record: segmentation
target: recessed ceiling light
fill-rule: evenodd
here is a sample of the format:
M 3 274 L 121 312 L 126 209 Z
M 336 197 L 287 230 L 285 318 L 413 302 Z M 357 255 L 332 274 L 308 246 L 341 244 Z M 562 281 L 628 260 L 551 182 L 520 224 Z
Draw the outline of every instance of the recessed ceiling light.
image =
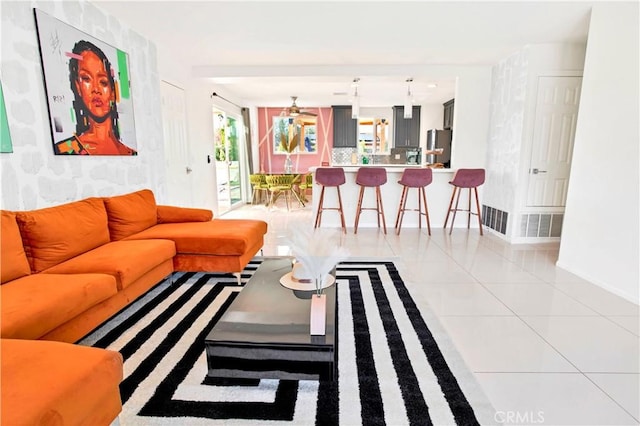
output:
M 430 83 L 426 85 L 428 86 L 426 87 L 431 88 L 437 88 L 437 84 L 435 83 Z
M 333 92 L 333 95 L 336 96 L 345 96 L 349 94 L 346 92 Z

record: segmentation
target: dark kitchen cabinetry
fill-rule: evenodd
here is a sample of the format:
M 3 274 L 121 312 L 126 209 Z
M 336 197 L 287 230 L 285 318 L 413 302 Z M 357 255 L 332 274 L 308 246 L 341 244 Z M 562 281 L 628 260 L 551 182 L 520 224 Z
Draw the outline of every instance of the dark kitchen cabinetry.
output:
M 357 134 L 358 120 L 352 118 L 352 107 L 348 105 L 346 106 L 332 106 L 333 114 L 333 148 L 357 148 Z
M 453 127 L 454 107 L 454 103 L 455 99 L 452 99 L 443 104 L 444 108 L 443 129 L 447 130 L 451 130 Z
M 393 106 L 393 124 L 394 132 L 393 147 L 419 147 L 420 123 L 420 106 L 413 106 L 411 119 L 404 119 L 404 106 Z

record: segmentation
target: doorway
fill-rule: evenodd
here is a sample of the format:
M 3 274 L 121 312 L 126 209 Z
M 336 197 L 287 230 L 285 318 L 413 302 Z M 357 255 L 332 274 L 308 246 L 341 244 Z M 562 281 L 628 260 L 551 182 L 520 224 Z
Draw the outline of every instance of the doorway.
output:
M 215 150 L 218 208 L 220 215 L 243 202 L 243 190 L 242 186 L 244 169 L 242 165 L 245 163 L 244 136 L 242 119 L 214 107 L 213 112 L 214 142 Z
M 579 105 L 582 77 L 540 77 L 538 83 L 532 150 L 529 168 L 529 175 L 526 207 L 564 207 L 566 203 L 567 192 Z
M 181 206 L 192 206 L 193 201 L 192 194 L 191 163 L 189 145 L 187 138 L 187 120 L 185 94 L 183 89 L 165 81 L 161 81 L 161 93 L 165 162 L 165 167 L 167 175 L 167 181 L 168 203 Z

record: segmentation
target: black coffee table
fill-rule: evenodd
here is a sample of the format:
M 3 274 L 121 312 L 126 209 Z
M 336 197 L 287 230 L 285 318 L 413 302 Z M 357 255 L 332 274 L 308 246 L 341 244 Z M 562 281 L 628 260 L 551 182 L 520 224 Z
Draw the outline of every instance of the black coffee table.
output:
M 294 379 L 305 380 L 313 379 L 334 380 L 337 370 L 337 322 L 336 285 L 324 289 L 327 299 L 326 336 L 311 336 L 309 330 L 311 297 L 313 292 L 294 291 L 282 286 L 278 279 L 291 270 L 291 258 L 266 258 L 205 339 L 209 377 Z

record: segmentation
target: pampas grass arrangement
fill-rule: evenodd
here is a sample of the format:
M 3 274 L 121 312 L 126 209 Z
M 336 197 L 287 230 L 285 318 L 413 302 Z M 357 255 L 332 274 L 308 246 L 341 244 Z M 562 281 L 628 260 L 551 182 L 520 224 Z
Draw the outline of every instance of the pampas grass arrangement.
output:
M 299 144 L 300 140 L 300 133 L 296 132 L 288 138 L 287 135 L 283 134 L 280 135 L 280 145 L 283 150 L 288 154 L 292 153 Z
M 321 292 L 322 284 L 328 275 L 338 263 L 348 258 L 350 254 L 348 250 L 338 244 L 339 236 L 337 231 L 322 229 L 324 230 L 315 232 L 307 227 L 299 226 L 293 226 L 287 238 L 293 254 L 296 259 L 303 267 L 303 275 L 315 280 L 317 294 Z

